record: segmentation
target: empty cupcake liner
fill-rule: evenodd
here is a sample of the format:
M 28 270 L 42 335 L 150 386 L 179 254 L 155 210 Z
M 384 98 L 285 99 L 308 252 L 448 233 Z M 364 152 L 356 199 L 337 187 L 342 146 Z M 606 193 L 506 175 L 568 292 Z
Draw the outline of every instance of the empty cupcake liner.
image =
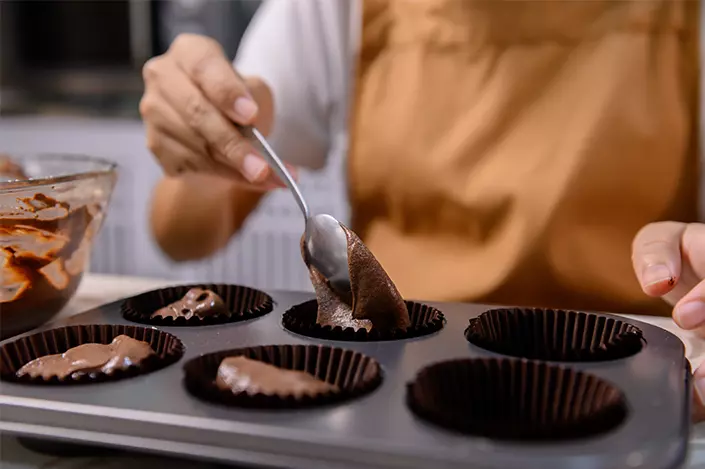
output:
M 22 337 L 0 346 L 0 380 L 21 383 L 41 385 L 55 385 L 78 384 L 112 381 L 149 373 L 168 366 L 178 361 L 184 354 L 184 345 L 176 336 L 153 328 L 125 325 L 110 325 L 94 324 L 67 326 L 49 330 Z M 45 379 L 41 377 L 17 376 L 17 371 L 27 363 L 39 357 L 64 353 L 69 349 L 83 344 L 92 343 L 108 344 L 118 335 L 124 335 L 148 343 L 156 354 L 124 370 L 118 370 L 109 374 L 98 371 L 60 379 L 56 377 Z
M 510 358 L 455 359 L 434 364 L 421 370 L 413 382 L 407 385 L 407 405 L 420 418 L 441 427 L 465 434 L 499 439 L 520 440 L 558 440 L 588 437 L 609 432 L 622 423 L 628 414 L 628 408 L 623 392 L 610 383 L 596 376 L 559 365 L 536 361 Z
M 321 406 L 353 399 L 369 393 L 376 389 L 382 383 L 382 375 L 380 366 L 376 360 L 357 351 L 318 345 L 270 345 L 234 349 L 207 354 L 193 359 L 184 365 L 184 382 L 187 389 L 191 394 L 205 401 L 231 406 L 259 409 L 286 409 Z M 219 388 L 216 384 L 216 379 L 218 368 L 223 359 L 234 356 L 241 356 L 262 361 L 284 369 L 307 372 L 320 379 L 337 386 L 339 390 L 313 395 L 270 395 L 261 393 L 251 394 L 246 392 L 236 393 Z
M 637 327 L 619 319 L 599 314 L 573 311 L 534 308 L 524 309 L 492 309 L 471 320 L 465 332 L 466 339 L 471 343 L 486 350 L 506 355 L 524 358 L 566 362 L 615 360 L 636 354 L 642 349 L 644 342 L 642 331 Z
M 273 311 L 273 299 L 267 294 L 259 290 L 244 286 L 223 284 L 193 284 L 175 286 L 151 291 L 126 299 L 121 306 L 121 313 L 126 320 L 138 323 L 162 326 L 173 326 L 191 327 L 220 324 L 242 321 L 259 317 Z M 213 291 L 221 297 L 229 313 L 204 317 L 194 316 L 188 319 L 184 317 L 150 317 L 154 312 L 166 306 L 183 298 L 191 288 L 200 288 Z
M 355 329 L 351 327 L 344 328 L 340 326 L 321 325 L 317 323 L 317 317 L 318 305 L 316 300 L 311 300 L 294 306 L 283 314 L 282 323 L 287 330 L 304 336 L 321 339 L 344 341 L 385 341 L 406 339 L 428 335 L 443 329 L 445 318 L 442 312 L 431 306 L 406 300 L 411 325 L 405 330 L 401 329 L 381 330 L 373 327 L 369 332 L 363 328 Z

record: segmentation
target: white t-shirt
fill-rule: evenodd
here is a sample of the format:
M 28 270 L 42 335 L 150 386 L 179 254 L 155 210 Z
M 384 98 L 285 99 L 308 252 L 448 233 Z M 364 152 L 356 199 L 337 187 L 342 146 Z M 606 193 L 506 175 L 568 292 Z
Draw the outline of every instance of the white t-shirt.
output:
M 281 157 L 294 164 L 314 169 L 322 168 L 327 162 L 343 160 L 347 149 L 347 119 L 353 82 L 354 68 L 361 28 L 361 0 L 267 0 L 262 4 L 242 40 L 235 66 L 244 74 L 260 76 L 269 83 L 275 97 L 275 122 L 270 141 Z M 700 215 L 700 220 L 705 219 L 705 160 L 701 154 Z M 701 34 L 700 62 L 705 64 L 705 34 Z M 700 29 L 705 31 L 705 9 L 701 9 Z M 705 110 L 705 93 L 700 93 L 701 116 Z M 700 119 L 700 135 L 705 134 L 705 119 Z
M 360 25 L 359 17 L 360 5 L 357 0 L 269 0 L 262 4 L 243 37 L 235 64 L 242 74 L 260 76 L 269 84 L 275 97 L 275 112 L 274 127 L 268 140 L 282 157 L 294 164 L 315 169 L 324 167 L 335 140 L 346 139 L 348 102 L 351 91 L 354 61 Z

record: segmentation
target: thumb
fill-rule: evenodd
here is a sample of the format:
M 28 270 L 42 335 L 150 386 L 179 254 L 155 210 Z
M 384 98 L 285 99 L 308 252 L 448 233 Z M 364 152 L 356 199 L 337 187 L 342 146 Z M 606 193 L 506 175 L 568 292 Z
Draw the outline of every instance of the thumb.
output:
M 679 279 L 681 272 L 681 239 L 687 225 L 683 223 L 671 222 L 660 222 L 650 224 L 641 229 L 634 239 L 632 246 L 632 260 L 635 273 L 644 292 L 651 296 L 658 297 L 663 296 L 671 291 Z

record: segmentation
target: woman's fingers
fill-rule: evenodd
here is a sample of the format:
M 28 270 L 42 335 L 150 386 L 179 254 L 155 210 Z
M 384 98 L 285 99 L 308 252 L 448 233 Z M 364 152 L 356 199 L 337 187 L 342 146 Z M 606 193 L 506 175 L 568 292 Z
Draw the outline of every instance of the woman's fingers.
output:
M 273 114 L 273 102 L 270 89 L 261 79 L 253 78 L 244 79 L 237 74 L 219 44 L 209 37 L 190 34 L 179 35 L 165 54 L 149 60 L 143 68 L 145 92 L 139 107 L 147 129 L 148 145 L 168 174 L 179 174 L 184 171 L 203 171 L 209 169 L 220 175 L 230 177 L 235 181 L 249 183 L 253 189 L 271 188 L 284 186 L 262 157 L 254 143 L 242 136 L 233 122 L 245 125 L 255 124 L 265 132 L 270 128 Z
M 146 127 L 150 127 L 154 129 L 152 133 L 152 140 L 158 135 L 164 134 L 169 136 L 173 139 L 180 141 L 183 145 L 189 148 L 196 154 L 206 156 L 208 151 L 206 141 L 192 129 L 187 124 L 171 106 L 161 97 L 152 92 L 147 92 L 140 101 L 140 112 L 144 119 Z M 150 136 L 148 133 L 148 142 Z
M 666 295 L 674 289 L 681 275 L 681 239 L 687 225 L 682 223 L 670 222 L 659 222 L 650 224 L 641 229 L 634 239 L 632 249 L 632 260 L 635 273 L 644 292 L 651 296 L 658 297 Z
M 644 291 L 651 296 L 660 296 L 675 306 L 673 312 L 673 319 L 682 328 L 688 330 L 697 329 L 705 325 L 705 282 L 701 282 L 705 260 L 705 250 L 701 247 L 705 242 L 705 231 L 704 226 L 673 222 L 660 222 L 645 226 L 634 239 L 632 260 L 635 272 Z
M 682 329 L 693 330 L 705 325 L 705 281 L 701 281 L 678 301 L 675 306 L 673 313 L 673 319 Z
M 207 142 L 191 128 L 187 124 L 181 117 L 165 100 L 158 97 L 154 98 L 152 94 L 145 94 L 140 103 L 140 110 L 145 119 L 145 126 L 151 130 L 147 132 L 148 142 L 148 147 L 158 158 L 162 166 L 169 165 L 169 159 L 170 155 L 156 154 L 160 145 L 159 139 L 165 136 L 178 142 L 192 151 L 191 158 L 204 160 L 194 165 L 203 170 L 209 169 L 221 176 L 227 176 L 234 180 L 246 182 L 240 173 L 225 165 L 216 163 L 220 159 L 212 155 L 219 150 L 214 147 L 209 146 Z M 283 183 L 277 178 L 271 178 L 261 184 L 261 188 L 276 188 L 283 187 Z
M 199 160 L 203 159 L 196 152 L 167 135 L 151 124 L 145 126 L 146 131 L 147 147 L 157 159 L 164 171 L 166 175 L 173 177 L 188 171 L 198 171 Z
M 242 125 L 252 125 L 257 116 L 260 107 L 253 98 L 244 82 L 234 69 L 232 65 L 225 55 L 220 44 L 211 38 L 204 36 L 192 34 L 182 34 L 176 38 L 170 47 L 168 54 L 173 57 L 174 62 L 199 89 L 207 100 L 232 120 Z
M 271 176 L 271 171 L 265 162 L 257 153 L 249 141 L 241 135 L 233 124 L 217 109 L 173 62 L 165 61 L 161 68 L 161 79 L 160 93 L 168 103 L 191 128 L 203 138 L 214 151 L 213 156 L 222 163 L 239 171 L 251 183 L 262 183 Z
M 247 181 L 235 170 L 218 162 L 211 158 L 206 158 L 191 149 L 182 141 L 173 137 L 148 124 L 146 125 L 147 145 L 150 150 L 157 158 L 167 176 L 175 177 L 188 173 L 209 173 L 246 186 L 252 190 L 266 191 L 282 187 L 278 179 L 274 180 L 267 180 L 259 184 L 252 184 Z

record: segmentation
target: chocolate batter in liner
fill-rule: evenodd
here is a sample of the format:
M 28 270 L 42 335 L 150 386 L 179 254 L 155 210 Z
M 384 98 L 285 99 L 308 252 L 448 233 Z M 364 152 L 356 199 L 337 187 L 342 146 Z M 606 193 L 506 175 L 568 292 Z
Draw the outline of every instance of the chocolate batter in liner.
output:
M 410 301 L 405 301 L 409 316 L 410 325 L 405 329 L 386 329 L 372 328 L 368 330 L 362 327 L 358 328 L 326 325 L 317 323 L 318 309 L 318 300 L 310 300 L 293 307 L 284 313 L 282 320 L 283 327 L 292 332 L 309 337 L 328 340 L 351 341 L 383 341 L 407 339 L 429 335 L 442 329 L 445 323 L 445 318 L 442 312 L 431 306 Z
M 304 248 L 305 237 L 301 236 L 301 256 L 308 268 L 318 304 L 317 323 L 325 326 L 371 330 L 372 328 L 388 330 L 397 329 L 406 329 L 410 324 L 408 311 L 397 288 L 374 256 L 357 235 L 345 226 L 341 225 L 345 234 L 347 243 L 348 271 L 350 278 L 350 292 L 340 292 L 333 289 L 328 281 L 311 263 Z
M 394 329 L 406 329 L 410 324 L 407 308 L 397 288 L 374 256 L 355 233 L 341 225 L 346 236 L 350 291 L 343 294 L 334 290 L 326 279 L 310 262 L 304 247 L 304 236 L 302 236 L 300 244 L 303 260 L 309 270 L 311 281 L 314 287 L 318 303 L 317 323 L 324 325 L 369 329 L 373 328 L 389 330 Z
M 193 359 L 184 365 L 185 376 L 184 381 L 187 390 L 197 398 L 210 402 L 229 406 L 260 409 L 286 409 L 323 406 L 350 400 L 374 391 L 382 382 L 381 368 L 376 360 L 357 351 L 319 345 L 269 345 L 234 349 L 207 354 Z M 218 369 L 224 358 L 238 356 L 262 361 L 280 368 L 306 372 L 321 380 L 336 386 L 335 390 L 313 394 L 295 395 L 283 395 L 241 392 L 236 394 L 229 390 L 221 389 L 216 383 Z
M 79 384 L 114 381 L 152 372 L 175 363 L 183 356 L 184 346 L 178 338 L 171 334 L 151 328 L 126 325 L 76 325 L 47 330 L 24 336 L 0 346 L 0 380 L 37 385 L 56 385 Z M 18 377 L 16 373 L 20 368 L 34 359 L 50 355 L 61 354 L 74 347 L 91 343 L 110 344 L 114 338 L 121 335 L 125 335 L 131 338 L 148 343 L 155 353 L 133 365 L 125 369 L 118 369 L 110 374 L 97 371 L 63 379 L 54 376 L 48 379 L 26 375 Z
M 626 419 L 628 408 L 623 392 L 608 382 L 596 376 L 566 367 L 537 361 L 509 358 L 481 358 L 445 361 L 428 366 L 420 371 L 413 382 L 407 385 L 407 404 L 418 417 L 435 425 L 460 433 L 496 439 L 515 440 L 559 440 L 583 438 L 606 433 L 616 428 Z
M 284 327 L 293 332 L 312 337 L 336 340 L 366 341 L 371 340 L 393 340 L 429 334 L 442 328 L 444 316 L 441 312 L 431 307 L 403 300 L 395 285 L 374 256 L 354 232 L 343 226 L 347 239 L 348 263 L 351 291 L 344 295 L 333 289 L 329 283 L 308 260 L 303 246 L 304 238 L 301 238 L 301 251 L 303 259 L 309 270 L 310 276 L 316 295 L 316 300 L 303 303 L 287 311 L 283 318 Z
M 475 318 L 471 319 L 465 333 L 466 339 L 471 343 L 481 348 L 505 355 L 540 360 L 571 362 L 602 361 L 620 359 L 636 354 L 642 349 L 644 341 L 642 332 L 638 327 L 616 318 L 593 313 L 535 308 L 525 309 L 492 309 Z
M 122 317 L 132 322 L 162 326 L 181 326 L 192 327 L 228 323 L 242 321 L 259 317 L 271 312 L 273 308 L 273 300 L 269 295 L 259 290 L 239 285 L 217 284 L 194 284 L 169 287 L 151 291 L 126 299 L 121 306 Z M 169 316 L 152 316 L 156 311 L 182 299 L 192 287 L 215 292 L 223 301 L 228 313 L 205 316 L 194 315 L 188 319 L 182 316 L 177 317 Z

